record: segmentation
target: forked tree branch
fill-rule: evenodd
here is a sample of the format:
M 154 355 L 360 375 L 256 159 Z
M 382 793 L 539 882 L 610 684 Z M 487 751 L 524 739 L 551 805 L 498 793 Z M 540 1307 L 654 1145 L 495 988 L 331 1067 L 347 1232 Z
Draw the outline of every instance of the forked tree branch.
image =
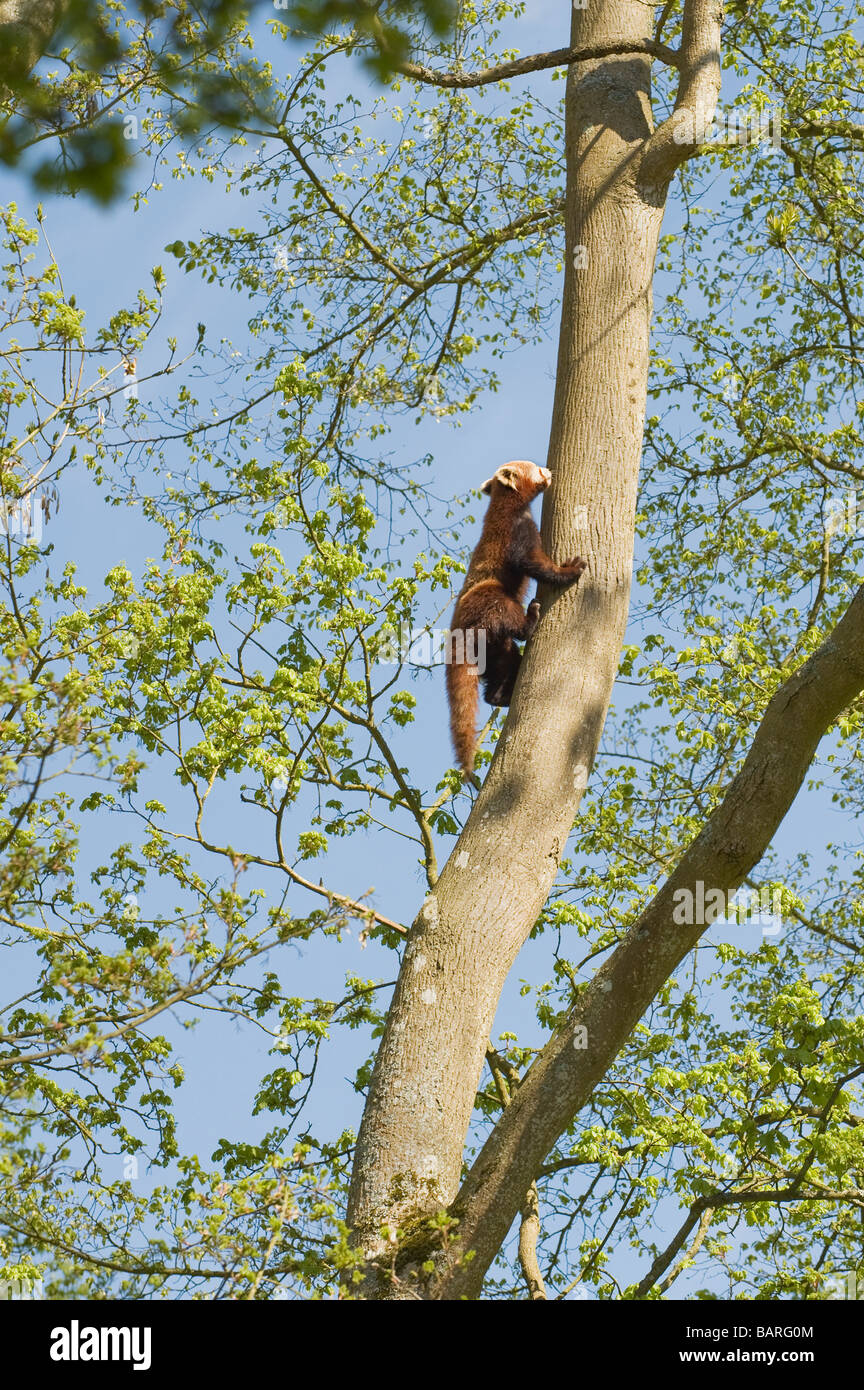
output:
M 692 1204 L 686 1218 L 672 1240 L 656 1258 L 648 1272 L 629 1296 L 636 1301 L 646 1298 L 651 1289 L 661 1280 L 660 1291 L 665 1291 L 681 1271 L 687 1261 L 695 1257 L 703 1242 L 716 1207 L 723 1205 L 723 1197 L 716 1193 L 698 1199 Z M 662 1277 L 695 1228 L 696 1235 L 686 1253 L 666 1277 Z
M 682 1225 L 667 1247 L 656 1258 L 647 1274 L 628 1295 L 628 1300 L 644 1299 L 661 1278 L 698 1222 L 698 1228 L 694 1239 L 684 1255 L 657 1287 L 661 1293 L 668 1289 L 687 1263 L 697 1254 L 702 1245 L 715 1212 L 727 1208 L 765 1202 L 843 1202 L 864 1209 L 864 1190 L 857 1188 L 842 1189 L 830 1188 L 818 1183 L 809 1183 L 803 1186 L 794 1181 L 786 1187 L 768 1189 L 756 1185 L 744 1190 L 711 1193 L 699 1198 L 692 1204 Z
M 721 35 L 723 12 L 720 0 L 685 0 L 679 65 L 681 73 L 674 111 L 651 136 L 642 159 L 640 182 L 649 186 L 668 182 L 678 166 L 698 148 L 713 120 L 721 87 Z
M 681 924 L 675 921 L 676 895 L 683 888 L 693 893 L 698 881 L 728 893 L 737 889 L 764 853 L 800 788 L 821 739 L 843 710 L 864 691 L 864 589 L 862 585 L 829 638 L 773 695 L 740 771 L 675 870 L 582 994 L 565 1022 L 526 1073 L 469 1172 L 451 1209 L 461 1222 L 454 1254 L 474 1250 L 471 1262 L 450 1261 L 434 1279 L 433 1299 L 476 1298 L 485 1272 L 502 1243 L 546 1157 L 610 1067 L 648 1005 L 711 923 Z

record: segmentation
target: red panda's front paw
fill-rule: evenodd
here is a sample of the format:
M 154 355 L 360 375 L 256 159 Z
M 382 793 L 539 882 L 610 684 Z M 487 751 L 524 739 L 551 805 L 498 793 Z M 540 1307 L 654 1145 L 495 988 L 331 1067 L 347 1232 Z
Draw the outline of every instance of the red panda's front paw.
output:
M 530 637 L 536 629 L 539 621 L 540 613 L 540 605 L 539 601 L 535 599 L 530 602 L 527 609 L 526 620 L 528 631 L 526 635 Z
M 588 566 L 588 561 L 578 556 L 566 562 L 563 568 L 569 571 L 573 579 L 578 579 Z

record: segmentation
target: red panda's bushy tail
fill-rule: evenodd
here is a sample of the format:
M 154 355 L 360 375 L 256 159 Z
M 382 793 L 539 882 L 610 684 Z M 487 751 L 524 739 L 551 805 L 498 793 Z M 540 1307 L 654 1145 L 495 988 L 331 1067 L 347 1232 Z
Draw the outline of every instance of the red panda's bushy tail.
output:
M 446 686 L 450 711 L 450 727 L 453 745 L 458 763 L 467 779 L 472 779 L 476 744 L 476 721 L 479 699 L 478 688 L 479 682 L 477 666 L 463 659 L 455 659 L 456 653 L 451 651 L 451 657 L 446 666 Z

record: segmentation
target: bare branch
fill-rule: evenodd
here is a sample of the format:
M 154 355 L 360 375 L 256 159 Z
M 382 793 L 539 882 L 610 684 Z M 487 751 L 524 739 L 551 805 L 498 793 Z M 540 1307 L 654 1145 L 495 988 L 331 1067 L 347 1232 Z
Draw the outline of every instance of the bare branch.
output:
M 833 1189 L 812 1181 L 804 1190 L 797 1179 L 785 1188 L 766 1189 L 755 1184 L 747 1189 L 728 1192 L 716 1192 L 697 1199 L 691 1206 L 687 1217 L 671 1242 L 655 1260 L 647 1274 L 627 1297 L 634 1299 L 644 1298 L 668 1267 L 696 1225 L 696 1235 L 686 1253 L 659 1286 L 659 1292 L 665 1292 L 687 1263 L 698 1253 L 715 1212 L 724 1208 L 767 1202 L 825 1201 L 846 1203 L 861 1208 L 864 1204 L 864 1189 Z
M 814 121 L 810 120 L 788 128 L 787 136 L 801 138 L 838 138 L 846 139 L 858 144 L 864 143 L 864 124 L 846 120 Z
M 382 265 L 401 283 L 411 289 L 420 288 L 417 281 L 408 275 L 373 242 L 345 208 L 341 206 L 304 156 L 294 139 L 287 132 L 281 136 L 285 146 L 334 215 L 343 223 L 370 253 L 374 259 Z
M 687 1252 L 661 1284 L 661 1292 L 668 1288 L 683 1268 L 687 1260 L 693 1258 L 703 1242 L 715 1208 L 714 1203 L 721 1204 L 723 1200 L 717 1193 L 699 1199 L 692 1204 L 687 1217 L 672 1240 L 654 1261 L 648 1272 L 629 1296 L 635 1300 L 644 1299 L 668 1268 L 696 1226 L 696 1235 Z
M 676 1264 L 659 1286 L 659 1291 L 662 1293 L 666 1291 L 690 1261 L 694 1259 L 703 1243 L 713 1216 L 713 1209 L 709 1207 L 702 1214 L 695 1237 L 685 1254 Z
M 646 54 L 677 68 L 680 60 L 679 52 L 652 40 L 624 40 L 585 47 L 568 47 L 518 58 L 484 70 L 469 72 L 455 70 L 437 71 L 421 64 L 392 60 L 393 68 L 402 75 L 422 83 L 448 89 L 463 89 L 480 87 L 531 73 L 619 55 Z M 384 56 L 389 56 L 382 40 L 378 42 Z
M 518 1251 L 520 1264 L 532 1301 L 548 1301 L 548 1296 L 537 1256 L 537 1241 L 540 1233 L 539 1196 L 536 1183 L 532 1183 L 529 1189 L 521 1211 L 522 1219 L 519 1236 Z
M 540 1233 L 539 1194 L 536 1182 L 532 1182 L 527 1192 L 521 1211 L 521 1220 L 518 1244 L 518 1258 L 531 1301 L 548 1301 L 548 1296 L 537 1256 L 537 1244 Z M 502 1107 L 509 1105 L 512 1091 L 519 1083 L 519 1075 L 516 1069 L 489 1043 L 486 1055 Z

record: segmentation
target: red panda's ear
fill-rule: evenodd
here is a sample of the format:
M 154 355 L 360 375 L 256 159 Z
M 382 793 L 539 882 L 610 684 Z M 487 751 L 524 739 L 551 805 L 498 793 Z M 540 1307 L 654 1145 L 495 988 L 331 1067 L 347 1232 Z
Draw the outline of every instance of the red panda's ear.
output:
M 504 465 L 496 471 L 495 477 L 506 486 L 518 491 L 520 476 L 519 470 L 510 465 Z
M 487 494 L 491 492 L 493 482 L 497 481 L 507 487 L 518 490 L 519 480 L 519 470 L 509 465 L 502 465 L 495 473 L 492 478 L 488 479 L 482 486 L 482 491 Z

